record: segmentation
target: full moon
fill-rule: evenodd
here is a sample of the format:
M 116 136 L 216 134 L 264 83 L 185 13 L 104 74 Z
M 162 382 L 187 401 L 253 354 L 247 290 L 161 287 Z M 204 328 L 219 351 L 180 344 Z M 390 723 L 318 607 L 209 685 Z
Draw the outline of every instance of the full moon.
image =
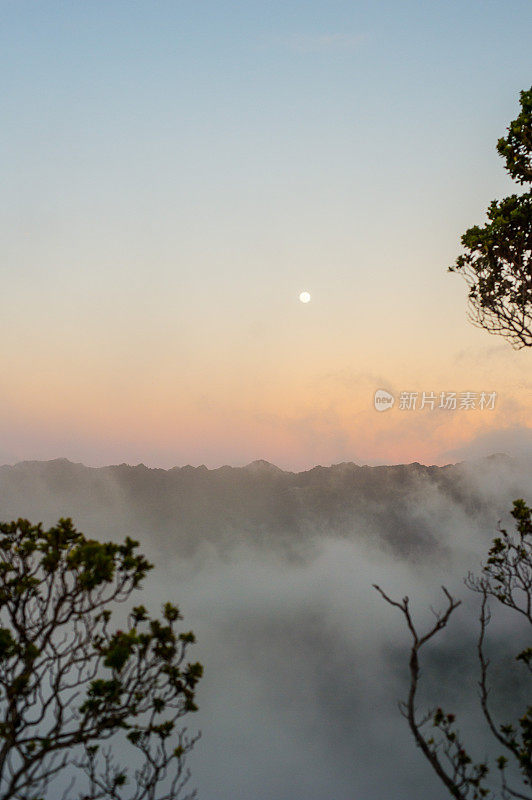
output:
M 311 300 L 311 296 L 309 292 L 307 291 L 302 291 L 299 296 L 299 300 L 303 303 L 307 303 Z

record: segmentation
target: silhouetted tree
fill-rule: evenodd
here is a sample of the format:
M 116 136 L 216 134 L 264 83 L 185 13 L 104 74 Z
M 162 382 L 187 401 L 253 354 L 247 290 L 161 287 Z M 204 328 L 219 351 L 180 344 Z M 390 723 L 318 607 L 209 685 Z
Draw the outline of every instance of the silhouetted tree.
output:
M 532 346 L 532 192 L 529 191 L 491 202 L 487 212 L 488 221 L 483 227 L 475 226 L 467 230 L 460 240 L 467 252 L 457 258 L 450 271 L 462 274 L 469 285 L 469 316 L 472 322 L 493 334 L 503 335 L 516 349 Z M 513 180 L 524 185 L 532 183 L 532 89 L 520 93 L 521 112 L 508 128 L 508 135 L 499 140 L 497 150 L 506 162 L 506 168 Z
M 480 626 L 477 647 L 480 676 L 479 682 L 481 707 L 487 727 L 503 751 L 495 763 L 500 773 L 500 797 L 506 800 L 513 798 L 532 800 L 532 706 L 528 706 L 519 719 L 501 722 L 496 720 L 490 706 L 488 676 L 489 661 L 485 653 L 485 642 L 490 616 L 489 603 L 490 599 L 516 612 L 532 625 L 532 510 L 520 499 L 514 503 L 512 514 L 516 522 L 516 535 L 511 535 L 504 529 L 500 529 L 500 536 L 494 539 L 480 577 L 469 575 L 465 582 L 468 588 L 481 595 Z M 455 725 L 455 715 L 436 707 L 420 717 L 415 707 L 420 673 L 420 652 L 424 645 L 446 627 L 453 612 L 461 604 L 442 586 L 447 602 L 446 608 L 436 615 L 435 624 L 421 635 L 413 622 L 408 596 L 399 601 L 391 599 L 380 587 L 374 585 L 384 599 L 403 613 L 412 638 L 409 666 L 410 670 L 410 687 L 408 697 L 401 707 L 417 744 L 452 797 L 463 800 L 498 796 L 487 786 L 488 762 L 474 764 Z M 532 646 L 516 655 L 516 659 L 528 673 L 532 676 Z M 508 764 L 514 767 L 513 785 L 508 780 Z M 514 785 L 517 779 L 521 785 Z
M 503 336 L 517 349 L 532 346 L 532 190 L 490 203 L 487 224 L 471 228 L 462 236 L 462 243 L 468 252 L 459 257 L 450 271 L 461 273 L 469 284 L 470 319 L 488 332 Z M 503 750 L 496 763 L 500 776 L 500 798 L 505 799 L 532 800 L 532 706 L 528 706 L 518 720 L 501 723 L 495 720 L 489 702 L 488 670 L 489 662 L 485 654 L 485 640 L 490 619 L 489 600 L 492 599 L 521 615 L 532 625 L 532 511 L 523 500 L 515 500 L 512 514 L 516 521 L 516 537 L 503 530 L 493 542 L 480 577 L 469 575 L 465 582 L 469 589 L 481 595 L 477 649 L 480 672 L 480 703 L 487 727 Z M 461 603 L 442 587 L 447 603 L 443 611 L 437 613 L 433 626 L 421 635 L 412 618 L 408 596 L 397 602 L 375 585 L 384 600 L 402 612 L 412 638 L 409 666 L 410 672 L 410 687 L 407 700 L 400 705 L 417 744 L 451 795 L 458 800 L 475 800 L 496 796 L 486 783 L 490 766 L 485 762 L 474 764 L 455 725 L 455 715 L 436 707 L 420 718 L 415 707 L 420 673 L 420 650 L 446 627 L 452 614 Z M 532 184 L 532 89 L 520 93 L 521 112 L 508 128 L 508 135 L 498 140 L 497 150 L 506 162 L 506 170 L 518 184 Z M 532 675 L 532 646 L 515 655 L 528 674 Z M 519 777 L 522 786 L 509 785 L 508 764 Z M 432 721 L 430 734 L 426 726 Z
M 0 525 L 0 799 L 42 800 L 51 782 L 70 765 L 74 773 L 84 773 L 85 790 L 75 795 L 81 799 L 176 800 L 186 782 L 185 757 L 198 737 L 187 738 L 186 729 L 176 730 L 176 721 L 195 707 L 195 687 L 203 671 L 199 663 L 185 663 L 187 647 L 195 641 L 192 632 L 176 633 L 176 623 L 181 617 L 175 604 L 165 603 L 162 620 L 150 618 L 144 606 L 133 607 L 122 630 L 110 630 L 111 611 L 107 605 L 126 601 L 153 567 L 136 549 L 139 544 L 127 537 L 123 544 L 91 540 L 76 530 L 70 519 L 62 519 L 48 531 L 23 519 Z M 136 769 L 130 779 L 127 769 L 117 764 L 109 740 L 121 732 L 134 749 Z M 73 798 L 74 778 L 63 796 Z

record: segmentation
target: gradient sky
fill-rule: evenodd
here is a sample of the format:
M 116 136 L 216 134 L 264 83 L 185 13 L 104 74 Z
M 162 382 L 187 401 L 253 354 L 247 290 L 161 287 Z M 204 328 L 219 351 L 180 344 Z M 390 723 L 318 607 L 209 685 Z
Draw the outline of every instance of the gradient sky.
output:
M 531 0 L 467 2 L 256 2 L 35 2 L 2 0 L 0 37 L 2 186 L 0 190 L 1 216 L 0 461 L 65 457 L 90 464 L 116 463 L 238 465 L 262 457 L 289 469 L 349 460 L 361 463 L 446 462 L 473 453 L 532 449 L 532 353 L 514 351 L 502 340 L 474 328 L 466 319 L 466 286 L 446 270 L 460 251 L 459 238 L 468 226 L 482 222 L 488 202 L 515 190 L 494 147 L 518 109 L 518 91 L 531 85 Z M 399 391 L 497 391 L 495 411 L 374 411 L 373 394 L 377 388 Z M 302 289 L 313 293 L 307 306 L 297 300 Z

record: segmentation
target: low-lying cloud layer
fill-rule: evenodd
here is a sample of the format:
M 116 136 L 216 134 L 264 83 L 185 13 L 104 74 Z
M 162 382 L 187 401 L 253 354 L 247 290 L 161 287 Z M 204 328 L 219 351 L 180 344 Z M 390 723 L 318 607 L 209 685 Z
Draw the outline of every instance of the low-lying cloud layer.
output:
M 507 522 L 513 498 L 532 498 L 531 462 L 498 457 L 445 467 L 364 467 L 348 464 L 289 474 L 261 461 L 244 468 L 155 470 L 124 466 L 92 469 L 65 461 L 25 463 L 0 469 L 0 519 L 25 517 L 51 524 L 60 516 L 72 516 L 80 530 L 103 539 L 133 535 L 156 565 L 143 588 L 143 602 L 154 611 L 164 599 L 177 602 L 198 639 L 193 655 L 205 664 L 206 673 L 199 692 L 200 712 L 186 721 L 190 728 L 201 727 L 203 735 L 189 762 L 202 800 L 410 800 L 447 797 L 416 748 L 395 703 L 406 694 L 408 636 L 399 613 L 385 604 L 371 587 L 376 582 L 398 599 L 409 593 L 419 626 L 431 624 L 430 606 L 441 604 L 441 583 L 465 599 L 448 628 L 428 653 L 424 672 L 425 700 L 457 712 L 466 732 L 477 727 L 475 641 L 479 599 L 466 590 L 461 580 L 469 569 L 477 570 L 501 519 Z M 492 624 L 493 674 L 512 668 L 515 642 L 508 646 L 508 619 Z M 476 735 L 475 757 L 483 758 L 490 745 Z

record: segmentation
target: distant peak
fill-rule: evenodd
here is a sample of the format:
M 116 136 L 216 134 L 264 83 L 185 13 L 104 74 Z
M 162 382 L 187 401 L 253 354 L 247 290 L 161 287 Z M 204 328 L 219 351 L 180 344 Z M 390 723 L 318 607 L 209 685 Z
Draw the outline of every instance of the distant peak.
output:
M 263 459 L 259 459 L 251 462 L 244 467 L 245 469 L 255 471 L 266 471 L 279 473 L 283 472 L 283 470 L 267 461 Z
M 25 460 L 17 462 L 16 466 L 23 465 L 37 465 L 46 467 L 49 466 L 84 466 L 78 462 L 73 462 L 66 458 L 61 457 L 47 460 L 41 460 L 37 459 L 29 460 Z

